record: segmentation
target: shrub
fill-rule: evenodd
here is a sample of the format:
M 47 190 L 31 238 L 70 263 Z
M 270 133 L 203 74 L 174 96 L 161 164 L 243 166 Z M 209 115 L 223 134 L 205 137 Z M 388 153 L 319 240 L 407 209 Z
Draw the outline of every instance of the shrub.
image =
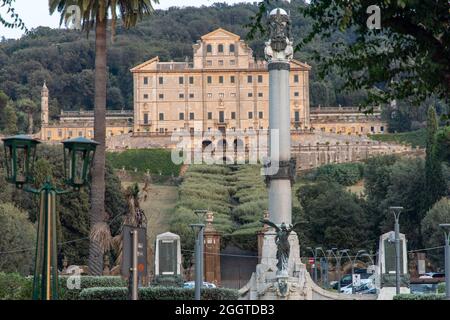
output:
M 127 282 L 120 277 L 110 276 L 103 276 L 99 277 L 89 276 L 81 276 L 80 289 L 68 289 L 67 283 L 68 285 L 69 276 L 61 276 L 59 279 L 60 297 L 58 297 L 62 300 L 80 300 L 80 293 L 85 289 L 95 287 L 122 287 L 127 285 Z
M 80 289 L 68 289 L 68 284 L 69 276 L 59 276 L 59 300 L 79 300 L 80 293 L 84 289 L 94 287 L 121 287 L 126 286 L 127 282 L 120 277 L 106 276 L 99 277 L 87 276 L 81 276 Z M 0 273 L 0 300 L 30 300 L 32 297 L 32 291 L 33 277 L 23 277 L 17 274 L 10 274 Z
M 445 295 L 433 294 L 425 294 L 421 295 L 413 294 L 401 294 L 394 296 L 393 300 L 443 300 L 445 299 Z
M 33 225 L 28 219 L 27 214 L 10 203 L 0 203 L 0 252 L 17 251 L 6 254 L 0 255 L 0 271 L 11 273 L 15 273 L 16 272 L 25 275 L 31 272 L 33 265 L 33 257 L 36 250 L 26 250 L 29 248 L 35 248 L 35 243 L 36 231 Z M 17 250 L 19 249 L 27 249 L 25 250 Z
M 351 186 L 355 184 L 363 178 L 363 165 L 358 163 L 348 163 L 344 164 L 338 164 L 326 165 L 318 168 L 315 176 L 315 180 L 322 180 L 333 181 L 345 186 Z
M 188 289 L 173 287 L 148 287 L 139 289 L 139 296 L 140 300 L 193 300 L 195 295 L 194 289 Z M 127 288 L 89 288 L 83 290 L 80 295 L 80 300 L 128 300 L 128 292 Z M 216 288 L 218 289 L 202 289 L 202 300 L 238 300 L 238 293 L 236 290 Z
M 15 273 L 10 274 L 6 273 L 0 273 L 0 300 L 31 300 L 32 284 L 32 279 L 24 277 L 19 274 Z

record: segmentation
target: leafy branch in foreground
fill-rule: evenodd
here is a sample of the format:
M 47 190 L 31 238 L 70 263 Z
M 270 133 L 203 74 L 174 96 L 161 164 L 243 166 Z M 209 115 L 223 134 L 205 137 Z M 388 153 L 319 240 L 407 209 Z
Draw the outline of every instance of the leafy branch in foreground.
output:
M 313 56 L 318 63 L 319 73 L 322 78 L 337 70 L 345 80 L 342 90 L 367 90 L 368 94 L 364 106 L 390 102 L 396 99 L 408 99 L 418 104 L 433 95 L 448 101 L 450 92 L 450 4 L 447 0 L 425 1 L 403 0 L 358 0 L 354 1 L 340 0 L 312 0 L 309 5 L 302 1 L 294 1 L 293 5 L 307 18 L 313 20 L 310 32 L 296 47 L 297 51 L 313 41 L 317 37 L 334 39 L 333 45 L 327 52 L 315 50 Z M 264 0 L 259 5 L 259 11 L 251 21 L 249 36 L 265 31 L 262 21 L 268 9 L 276 5 L 276 0 Z M 372 13 L 367 13 L 368 8 L 374 4 L 380 8 L 380 29 L 370 29 L 367 22 Z M 335 39 L 336 31 L 351 35 L 342 39 Z
M 8 28 L 18 28 L 25 31 L 25 32 L 29 32 L 21 18 L 19 16 L 15 11 L 13 4 L 15 0 L 1 0 L 0 3 L 0 8 L 6 8 L 6 17 L 0 13 L 0 24 Z

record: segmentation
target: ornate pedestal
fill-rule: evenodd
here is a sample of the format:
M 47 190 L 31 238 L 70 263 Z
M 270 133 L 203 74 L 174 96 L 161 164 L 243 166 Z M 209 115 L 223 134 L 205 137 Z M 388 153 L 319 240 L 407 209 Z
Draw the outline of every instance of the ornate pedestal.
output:
M 291 248 L 287 272 L 281 273 L 277 272 L 277 261 L 276 257 L 277 247 L 275 241 L 276 234 L 272 230 L 265 233 L 262 252 L 261 263 L 256 266 L 256 271 L 252 276 L 248 284 L 240 290 L 242 299 L 255 300 L 304 300 L 308 298 L 307 273 L 305 265 L 301 263 L 299 254 L 300 249 L 297 235 L 293 231 L 289 237 L 289 241 Z

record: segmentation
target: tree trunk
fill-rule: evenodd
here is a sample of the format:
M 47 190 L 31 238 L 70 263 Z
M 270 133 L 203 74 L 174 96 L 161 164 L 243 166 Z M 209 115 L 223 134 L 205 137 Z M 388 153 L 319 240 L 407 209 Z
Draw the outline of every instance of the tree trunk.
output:
M 34 128 L 34 124 L 33 113 L 31 112 L 29 113 L 28 114 L 28 134 L 31 135 L 33 134 Z
M 107 55 L 106 48 L 107 44 L 106 40 L 107 32 L 107 20 L 100 21 L 97 16 L 96 27 L 96 39 L 95 44 L 96 48 L 95 65 L 95 99 L 94 122 L 94 133 L 95 139 L 99 144 L 97 148 L 93 165 L 91 192 L 90 225 L 91 232 L 94 229 L 95 225 L 104 221 L 105 217 L 105 164 L 106 120 L 106 99 L 107 77 Z M 103 251 L 99 243 L 91 238 L 90 242 L 88 267 L 89 266 L 89 274 L 96 276 L 102 275 L 103 267 Z

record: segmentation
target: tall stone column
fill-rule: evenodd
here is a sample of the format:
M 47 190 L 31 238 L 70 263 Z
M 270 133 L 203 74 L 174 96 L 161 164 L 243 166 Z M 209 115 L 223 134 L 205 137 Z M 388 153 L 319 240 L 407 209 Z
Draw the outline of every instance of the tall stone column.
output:
M 269 206 L 270 220 L 276 224 L 291 224 L 292 220 L 292 205 L 291 184 L 295 174 L 295 161 L 291 157 L 291 146 L 290 125 L 291 121 L 290 106 L 290 61 L 293 55 L 293 50 L 291 38 L 290 18 L 285 10 L 279 8 L 273 10 L 269 16 L 269 26 L 271 34 L 271 38 L 266 44 L 265 53 L 268 61 L 269 77 L 269 116 L 270 138 L 269 147 L 270 165 L 266 167 L 266 177 L 269 188 Z

